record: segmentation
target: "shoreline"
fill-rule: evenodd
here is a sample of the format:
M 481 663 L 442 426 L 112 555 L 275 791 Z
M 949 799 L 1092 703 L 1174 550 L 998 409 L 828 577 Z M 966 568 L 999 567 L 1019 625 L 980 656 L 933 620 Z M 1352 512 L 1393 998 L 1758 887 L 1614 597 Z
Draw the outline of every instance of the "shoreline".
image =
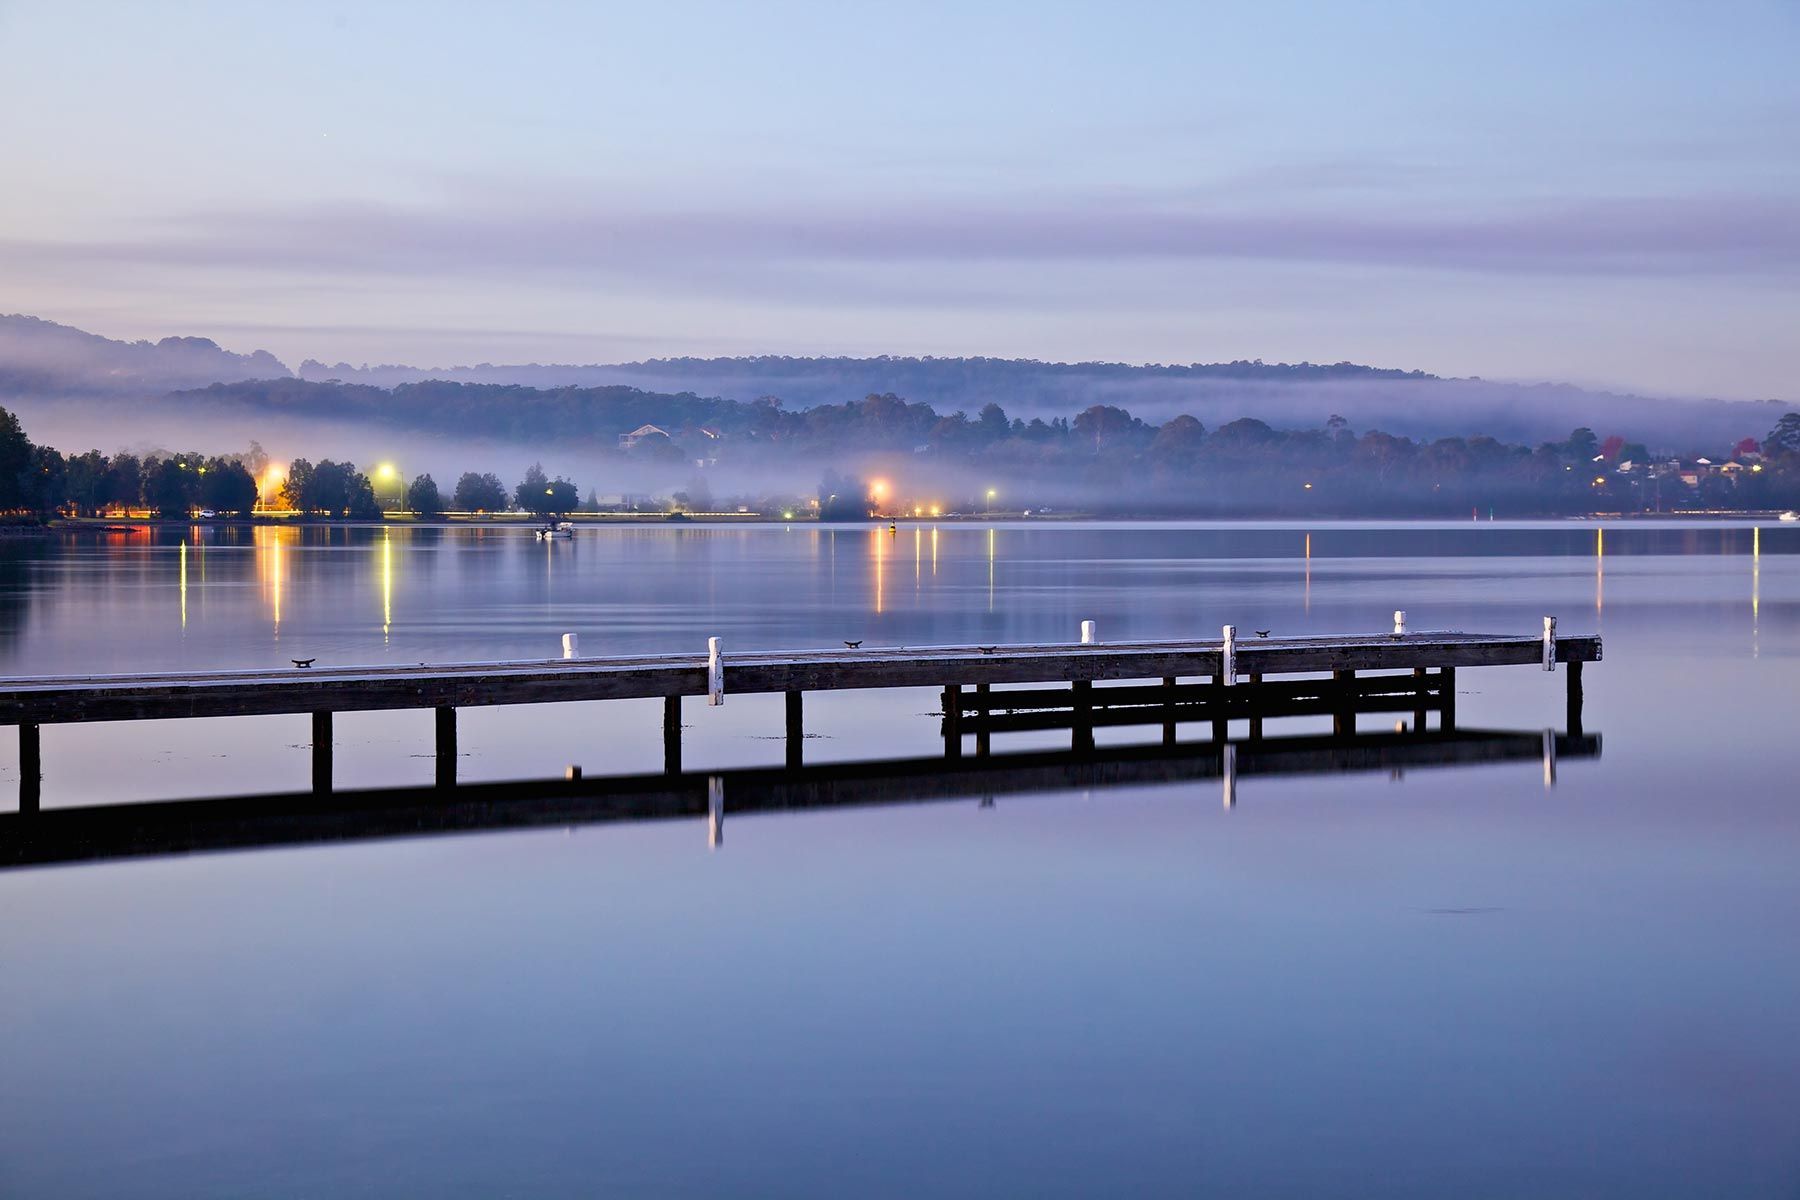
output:
M 1427 514 L 1169 514 L 1061 512 L 1044 516 L 1009 513 L 943 515 L 935 517 L 883 516 L 861 521 L 823 521 L 811 516 L 788 518 L 758 514 L 657 514 L 651 513 L 577 514 L 553 519 L 511 514 L 488 517 L 449 516 L 427 519 L 396 515 L 378 519 L 268 517 L 187 519 L 124 517 L 96 518 L 54 517 L 41 524 L 0 524 L 0 536 L 31 536 L 60 532 L 130 533 L 171 528 L 452 528 L 535 529 L 551 521 L 567 521 L 576 526 L 751 525 L 920 526 L 1011 523 L 1056 525 L 1090 522 L 1179 523 L 1363 522 L 1468 525 L 1557 522 L 1588 524 L 1603 522 L 1780 522 L 1783 510 L 1699 510 L 1653 513 L 1524 514 L 1478 519 Z

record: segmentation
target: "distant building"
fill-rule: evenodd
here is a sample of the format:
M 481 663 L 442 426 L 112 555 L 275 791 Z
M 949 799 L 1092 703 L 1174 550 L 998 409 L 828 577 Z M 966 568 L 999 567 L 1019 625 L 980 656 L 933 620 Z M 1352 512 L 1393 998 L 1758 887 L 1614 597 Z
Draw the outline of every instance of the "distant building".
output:
M 661 438 L 665 442 L 671 441 L 671 435 L 665 430 L 654 425 L 646 424 L 629 433 L 618 435 L 618 448 L 622 450 L 631 450 L 646 439 Z

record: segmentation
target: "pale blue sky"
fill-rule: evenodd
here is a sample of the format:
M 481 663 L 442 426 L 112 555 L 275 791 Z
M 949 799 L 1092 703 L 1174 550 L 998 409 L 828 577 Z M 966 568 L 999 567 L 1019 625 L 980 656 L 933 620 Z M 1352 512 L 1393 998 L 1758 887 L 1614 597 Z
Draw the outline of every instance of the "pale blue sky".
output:
M 1099 4 L 113 4 L 0 0 L 0 311 L 31 312 L 117 336 L 208 333 L 229 346 L 337 361 L 605 360 L 677 353 L 937 353 L 1152 361 L 1348 359 L 1455 374 L 1568 379 L 1660 392 L 1793 397 L 1800 289 L 1800 7 L 1790 0 L 1735 3 Z

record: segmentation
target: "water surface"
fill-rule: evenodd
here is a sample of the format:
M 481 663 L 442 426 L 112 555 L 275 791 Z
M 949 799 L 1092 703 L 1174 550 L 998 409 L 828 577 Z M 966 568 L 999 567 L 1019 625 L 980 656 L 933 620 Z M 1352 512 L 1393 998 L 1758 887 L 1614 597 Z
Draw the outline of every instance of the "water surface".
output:
M 737 818 L 716 850 L 699 821 L 564 829 L 121 862 L 0 874 L 0 1194 L 25 1196 L 756 1195 L 1789 1196 L 1800 1187 L 1800 828 L 1792 796 L 1800 631 L 1800 531 L 1787 526 L 1267 526 L 615 527 L 546 546 L 518 529 L 233 530 L 0 542 L 0 673 L 550 657 L 568 631 L 590 652 L 756 647 L 1072 640 L 1086 618 L 1108 639 L 1215 635 L 1221 624 L 1299 634 L 1384 629 L 1400 607 L 1414 629 L 1599 631 L 1607 657 L 1588 674 L 1587 728 L 1604 736 L 1602 759 L 1565 764 L 1548 790 L 1536 764 L 1242 782 L 1228 812 L 1215 786 L 1167 786 Z M 304 787 L 309 763 L 304 717 L 45 729 L 46 805 Z M 658 768 L 658 707 L 620 703 L 465 712 L 458 773 L 474 780 Z M 810 761 L 933 753 L 934 695 L 906 691 L 811 698 Z M 431 780 L 429 714 L 340 715 L 337 778 L 346 787 Z M 689 767 L 780 762 L 780 700 L 739 696 L 686 712 Z M 1533 730 L 1562 722 L 1561 676 L 1511 669 L 1464 673 L 1463 726 Z M 0 731 L 0 788 L 16 782 L 16 740 Z M 1102 742 L 1154 739 L 1152 731 L 1101 731 Z

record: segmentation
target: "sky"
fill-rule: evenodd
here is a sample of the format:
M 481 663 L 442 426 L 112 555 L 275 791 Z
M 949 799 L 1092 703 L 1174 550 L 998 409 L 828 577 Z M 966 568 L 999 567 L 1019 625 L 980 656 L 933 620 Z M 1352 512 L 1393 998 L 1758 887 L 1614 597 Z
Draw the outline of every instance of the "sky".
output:
M 744 3 L 105 3 L 0 0 L 0 306 L 119 337 L 210 336 L 229 348 L 337 363 L 601 362 L 683 354 L 937 354 L 1142 362 L 1346 360 L 1453 375 L 1560 380 L 1668 395 L 1800 398 L 1800 0 L 1438 3 Z

